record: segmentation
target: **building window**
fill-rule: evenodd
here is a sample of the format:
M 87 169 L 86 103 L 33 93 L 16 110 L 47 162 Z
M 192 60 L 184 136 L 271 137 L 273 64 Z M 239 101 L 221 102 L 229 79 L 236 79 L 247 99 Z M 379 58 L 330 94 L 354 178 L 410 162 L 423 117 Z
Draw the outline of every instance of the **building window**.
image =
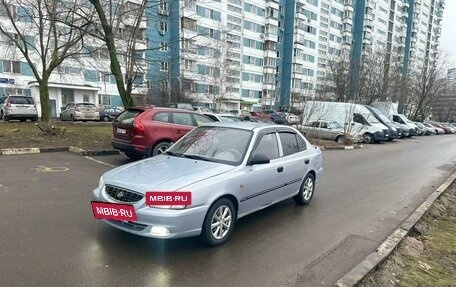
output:
M 160 81 L 160 90 L 163 91 L 161 92 L 168 91 L 168 82 L 167 80 L 164 80 Z
M 83 97 L 83 102 L 86 102 L 84 103 L 89 102 L 90 102 L 90 98 L 89 95 L 84 94 Z
M 160 51 L 164 52 L 168 52 L 169 49 L 168 44 L 167 42 L 160 42 Z
M 161 62 L 160 65 L 160 71 L 164 71 L 167 72 L 168 70 L 168 62 Z
M 160 32 L 163 33 L 168 31 L 168 27 L 167 22 L 160 22 Z
M 3 72 L 8 73 L 20 74 L 21 72 L 20 63 L 19 61 L 15 61 L 3 60 Z

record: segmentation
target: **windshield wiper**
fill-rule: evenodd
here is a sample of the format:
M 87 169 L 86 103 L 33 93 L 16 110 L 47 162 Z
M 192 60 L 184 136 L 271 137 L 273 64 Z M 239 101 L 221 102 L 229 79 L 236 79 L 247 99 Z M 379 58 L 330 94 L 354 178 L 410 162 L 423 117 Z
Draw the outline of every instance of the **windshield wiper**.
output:
M 207 161 L 211 162 L 215 162 L 216 160 L 210 158 L 204 157 L 198 155 L 188 154 L 180 154 L 180 156 L 191 159 Z

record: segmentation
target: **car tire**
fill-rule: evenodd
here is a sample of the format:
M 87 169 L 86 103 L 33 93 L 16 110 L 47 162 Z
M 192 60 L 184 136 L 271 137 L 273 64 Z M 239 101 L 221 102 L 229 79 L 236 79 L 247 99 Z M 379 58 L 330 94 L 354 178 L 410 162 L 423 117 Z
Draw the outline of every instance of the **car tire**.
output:
M 363 135 L 363 142 L 367 144 L 373 143 L 374 140 L 372 135 L 367 133 Z
M 132 160 L 139 160 L 143 158 L 143 156 L 141 155 L 136 154 L 127 152 L 125 152 L 125 155 L 131 159 Z
M 72 113 L 70 116 L 70 120 L 74 122 L 75 120 L 75 119 Z
M 109 116 L 105 116 L 101 119 L 105 122 L 106 122 L 110 121 L 110 117 Z
M 160 142 L 153 147 L 152 151 L 151 156 L 155 156 L 163 153 L 174 143 L 170 142 Z
M 340 135 L 336 137 L 335 141 L 342 144 L 344 143 L 344 136 L 342 135 Z
M 201 237 L 202 241 L 206 244 L 213 247 L 220 245 L 226 242 L 229 238 L 234 228 L 236 220 L 236 216 L 235 209 L 233 202 L 227 198 L 221 198 L 212 204 L 207 213 L 204 220 L 202 228 Z
M 294 201 L 299 205 L 305 205 L 309 204 L 313 197 L 315 186 L 315 178 L 313 174 L 309 173 L 310 174 L 307 174 L 303 181 L 299 190 L 298 194 L 293 197 Z
M 31 121 L 33 122 L 37 122 L 38 121 L 38 117 L 34 117 L 36 118 L 32 118 Z

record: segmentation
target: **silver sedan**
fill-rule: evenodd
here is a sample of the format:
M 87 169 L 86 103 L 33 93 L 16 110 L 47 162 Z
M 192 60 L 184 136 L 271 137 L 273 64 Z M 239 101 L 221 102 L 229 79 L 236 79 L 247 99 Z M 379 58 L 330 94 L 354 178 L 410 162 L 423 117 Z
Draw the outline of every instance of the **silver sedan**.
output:
M 99 185 L 93 192 L 92 208 L 95 217 L 118 229 L 139 235 L 157 238 L 171 238 L 199 236 L 211 247 L 224 243 L 230 236 L 238 219 L 288 198 L 293 198 L 298 205 L 305 205 L 310 202 L 314 194 L 315 185 L 323 175 L 322 156 L 319 148 L 310 144 L 298 131 L 292 127 L 269 124 L 245 122 L 247 123 L 216 123 L 197 127 L 178 141 L 164 154 L 115 168 L 105 173 L 100 179 Z

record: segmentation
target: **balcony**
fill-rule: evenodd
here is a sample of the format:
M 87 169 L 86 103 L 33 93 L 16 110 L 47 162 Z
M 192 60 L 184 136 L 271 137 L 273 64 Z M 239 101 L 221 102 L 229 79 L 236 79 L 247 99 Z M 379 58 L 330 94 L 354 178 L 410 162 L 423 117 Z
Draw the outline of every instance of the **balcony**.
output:
M 164 9 L 158 8 L 158 14 L 166 16 L 169 16 L 169 11 L 168 9 Z

